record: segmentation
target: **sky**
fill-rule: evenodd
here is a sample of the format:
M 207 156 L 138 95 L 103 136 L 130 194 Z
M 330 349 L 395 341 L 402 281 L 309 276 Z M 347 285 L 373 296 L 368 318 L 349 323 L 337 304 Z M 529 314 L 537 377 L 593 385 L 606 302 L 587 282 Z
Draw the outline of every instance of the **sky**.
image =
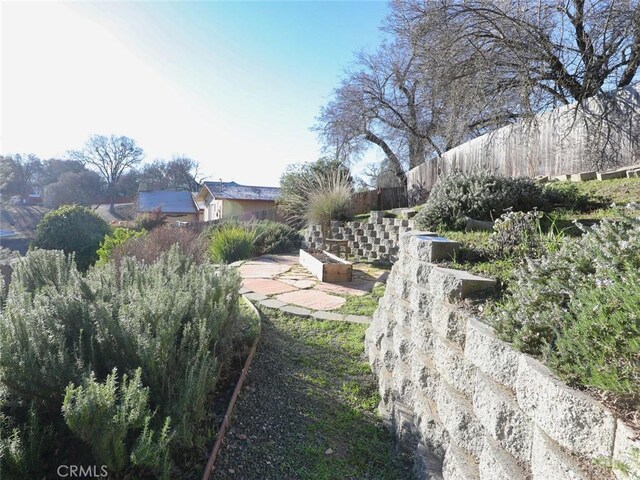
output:
M 375 50 L 383 35 L 379 28 L 388 11 L 388 3 L 375 1 L 201 2 L 38 2 L 0 1 L 1 85 L 0 154 L 33 153 L 42 158 L 63 158 L 68 150 L 81 148 L 90 134 L 124 135 L 134 139 L 145 150 L 145 162 L 183 154 L 199 162 L 203 174 L 209 179 L 259 185 L 276 185 L 287 164 L 315 160 L 322 155 L 316 134 L 309 129 L 358 49 Z M 370 153 L 363 162 L 375 159 Z

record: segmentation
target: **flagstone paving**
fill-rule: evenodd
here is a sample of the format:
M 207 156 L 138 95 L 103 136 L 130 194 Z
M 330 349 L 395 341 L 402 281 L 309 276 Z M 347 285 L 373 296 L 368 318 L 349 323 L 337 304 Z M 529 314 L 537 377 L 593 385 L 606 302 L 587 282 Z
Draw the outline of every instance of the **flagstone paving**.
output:
M 285 264 L 277 264 L 269 262 L 260 263 L 256 262 L 248 262 L 239 267 L 239 272 L 243 278 L 271 278 L 288 271 L 291 267 Z
M 327 318 L 346 319 L 344 315 L 329 312 L 340 308 L 346 301 L 345 296 L 361 296 L 370 292 L 376 283 L 386 281 L 389 272 L 364 264 L 353 264 L 353 282 L 337 284 L 321 282 L 300 264 L 296 255 L 267 255 L 244 262 L 232 264 L 237 267 L 243 281 L 242 291 L 255 301 L 266 307 L 292 310 L 288 313 L 300 312 L 300 316 L 306 316 L 310 314 L 326 312 Z M 352 321 L 366 321 L 366 317 L 351 320 Z
M 243 281 L 243 286 L 255 293 L 258 293 L 266 295 L 270 295 L 293 291 L 298 289 L 295 286 L 284 283 L 277 280 L 261 278 L 245 278 Z
M 309 290 L 299 290 L 281 294 L 276 296 L 276 299 L 289 304 L 292 304 L 314 310 L 333 310 L 341 307 L 346 302 L 346 298 L 328 294 L 318 290 L 313 289 Z
M 339 283 L 334 284 L 330 283 L 318 283 L 315 288 L 328 293 L 333 293 L 343 295 L 352 295 L 361 296 L 366 294 L 371 291 L 375 282 L 373 281 L 361 281 L 363 280 L 346 283 Z

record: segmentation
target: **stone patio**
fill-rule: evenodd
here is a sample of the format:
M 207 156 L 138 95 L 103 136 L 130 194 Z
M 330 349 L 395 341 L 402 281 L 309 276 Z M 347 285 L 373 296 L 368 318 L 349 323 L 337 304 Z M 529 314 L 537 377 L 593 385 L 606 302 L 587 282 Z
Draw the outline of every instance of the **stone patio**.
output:
M 276 308 L 291 314 L 322 319 L 362 322 L 366 323 L 371 320 L 367 317 L 341 314 L 332 311 L 340 308 L 346 301 L 346 296 L 362 296 L 371 291 L 377 282 L 385 282 L 389 272 L 363 264 L 353 264 L 353 282 L 338 284 L 321 282 L 298 263 L 298 257 L 294 255 L 267 255 L 235 264 L 243 280 L 242 292 L 251 300 L 267 308 Z

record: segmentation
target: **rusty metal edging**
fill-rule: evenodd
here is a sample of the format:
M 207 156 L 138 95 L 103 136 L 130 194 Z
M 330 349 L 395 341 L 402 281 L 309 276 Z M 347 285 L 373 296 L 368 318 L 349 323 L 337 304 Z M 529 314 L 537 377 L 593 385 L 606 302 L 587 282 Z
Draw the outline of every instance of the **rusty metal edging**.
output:
M 237 400 L 256 352 L 258 342 L 260 338 L 262 325 L 262 317 L 260 311 L 242 294 L 243 300 L 248 304 L 258 319 L 259 323 L 259 330 L 250 350 L 235 388 L 223 420 L 219 430 L 207 464 L 201 480 L 209 480 L 214 469 L 214 465 L 232 416 L 233 410 Z

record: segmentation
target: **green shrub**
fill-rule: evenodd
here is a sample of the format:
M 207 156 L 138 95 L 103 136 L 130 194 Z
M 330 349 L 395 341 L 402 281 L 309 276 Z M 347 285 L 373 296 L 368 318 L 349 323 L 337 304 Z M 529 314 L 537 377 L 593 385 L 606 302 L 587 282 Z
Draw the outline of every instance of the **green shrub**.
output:
M 443 229 L 456 230 L 463 230 L 466 224 L 466 217 L 486 221 L 495 219 L 509 209 L 516 211 L 529 211 L 543 206 L 542 188 L 529 178 L 521 177 L 513 178 L 478 170 L 467 174 L 457 171 L 439 180 L 433 188 L 426 203 L 416 216 L 415 221 L 418 228 L 429 230 Z
M 97 252 L 99 259 L 99 263 L 103 264 L 112 259 L 112 255 L 115 249 L 119 247 L 130 239 L 142 237 L 146 234 L 146 231 L 137 231 L 126 228 L 115 228 L 111 234 L 105 237 Z
M 246 222 L 242 222 L 235 220 L 225 220 L 209 226 L 202 234 L 203 238 L 211 240 L 221 229 L 232 228 L 242 229 L 253 235 L 253 250 L 252 254 L 259 255 L 274 253 L 281 253 L 290 251 L 300 246 L 302 238 L 298 232 L 290 226 L 283 223 L 269 220 L 257 220 Z
M 162 226 L 166 224 L 166 216 L 162 212 L 160 208 L 158 208 L 151 211 L 153 212 L 143 213 L 137 216 L 135 220 L 135 225 L 137 230 L 144 230 L 149 232 L 158 227 Z
M 131 459 L 131 438 L 139 435 L 140 441 L 147 443 L 155 436 L 148 431 L 148 425 L 153 414 L 149 407 L 149 389 L 142 386 L 141 369 L 137 368 L 131 380 L 125 373 L 119 386 L 117 382 L 117 374 L 115 368 L 102 384 L 97 382 L 93 373 L 84 381 L 84 385 L 76 386 L 71 384 L 67 387 L 62 407 L 64 420 L 71 431 L 90 446 L 95 460 L 108 468 L 111 473 L 122 473 Z M 144 466 L 159 470 L 167 470 L 165 465 L 156 458 L 151 458 L 159 463 Z M 145 428 L 144 436 L 139 434 Z
M 620 221 L 603 220 L 601 224 L 586 228 L 583 236 L 573 240 L 562 241 L 558 250 L 550 253 L 538 260 L 530 260 L 516 272 L 506 297 L 496 308 L 491 319 L 501 337 L 512 342 L 523 351 L 535 355 L 548 355 L 565 325 L 567 308 L 575 301 L 576 292 L 586 289 L 595 289 L 617 279 L 626 272 L 640 267 L 640 219 L 626 218 Z
M 257 255 L 288 252 L 300 246 L 302 239 L 298 232 L 288 225 L 274 221 L 264 220 L 262 221 L 252 222 L 249 227 L 255 231 L 255 237 L 253 243 L 255 252 Z
M 539 256 L 543 245 L 541 232 L 540 221 L 542 213 L 535 210 L 528 212 L 508 212 L 502 215 L 494 223 L 493 232 L 489 237 L 489 244 L 493 254 L 498 258 L 508 258 L 512 257 L 519 258 Z
M 89 396 L 87 379 L 94 373 L 96 385 L 91 386 L 91 395 L 98 396 L 111 389 L 108 378 L 114 368 L 128 376 L 140 369 L 142 382 L 149 391 L 149 410 L 157 412 L 151 420 L 141 425 L 137 416 L 134 423 L 142 432 L 138 443 L 131 446 L 131 462 L 139 466 L 153 461 L 153 443 L 169 445 L 173 453 L 199 451 L 209 433 L 206 421 L 220 369 L 233 354 L 234 340 L 231 336 L 238 313 L 240 280 L 235 270 L 206 262 L 199 264 L 175 246 L 152 264 L 143 264 L 125 256 L 117 267 L 113 262 L 91 268 L 84 276 L 77 270 L 73 262 L 58 251 L 32 251 L 17 264 L 0 321 L 0 389 L 16 405 L 34 405 L 42 419 L 59 419 L 67 385 L 83 385 L 83 395 L 75 386 L 73 399 Z M 72 429 L 81 438 L 90 436 L 84 429 L 97 429 L 99 425 L 78 421 Z M 102 452 L 119 464 L 115 439 L 109 450 Z M 169 431 L 161 420 L 171 417 L 173 439 L 168 443 Z M 61 449 L 67 435 L 57 430 Z M 156 460 L 164 455 L 160 449 Z
M 36 248 L 50 250 L 62 250 L 67 254 L 73 254 L 79 269 L 84 271 L 98 259 L 97 251 L 105 236 L 110 233 L 110 227 L 103 219 L 86 207 L 76 206 L 65 206 L 46 214 L 37 226 L 32 246 Z
M 12 418 L 0 414 L 0 466 L 3 479 L 16 480 L 22 480 L 26 478 L 45 478 L 48 465 L 43 460 L 52 454 L 57 439 L 51 426 L 43 426 L 38 417 L 36 409 L 32 405 L 26 413 L 26 418 L 23 424 L 19 425 L 14 422 Z
M 253 244 L 255 237 L 255 232 L 244 228 L 231 225 L 225 225 L 211 235 L 209 250 L 212 261 L 220 263 L 230 263 L 249 258 L 253 253 Z
M 571 382 L 624 395 L 635 395 L 640 400 L 640 329 L 640 276 L 633 267 L 628 269 L 618 278 L 612 279 L 595 288 L 590 285 L 579 288 L 572 297 L 563 316 L 561 329 L 551 351 L 550 362 L 551 366 Z

